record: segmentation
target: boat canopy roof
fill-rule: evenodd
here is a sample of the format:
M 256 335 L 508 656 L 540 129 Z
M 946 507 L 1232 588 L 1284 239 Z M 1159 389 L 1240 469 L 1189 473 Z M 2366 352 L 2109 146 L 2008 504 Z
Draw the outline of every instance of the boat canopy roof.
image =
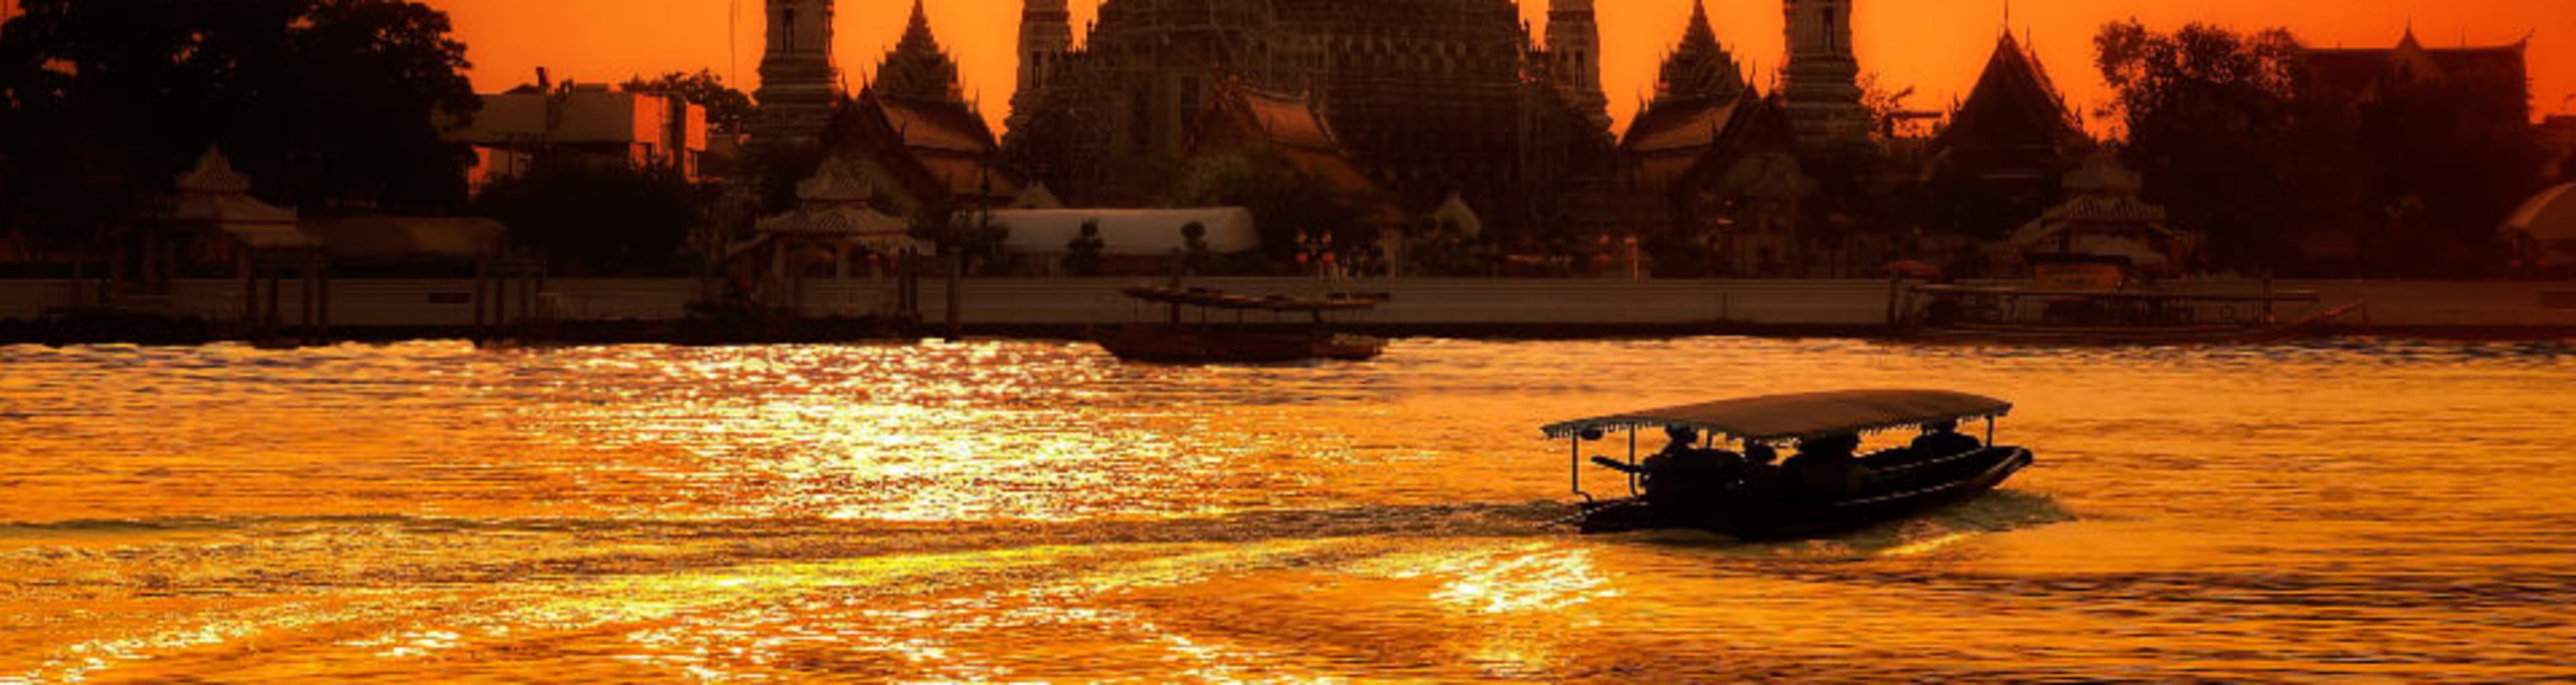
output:
M 1568 438 L 1590 430 L 1683 427 L 1730 436 L 1750 442 L 1768 442 L 1819 437 L 1844 433 L 1861 433 L 1950 420 L 1997 417 L 2009 413 L 2013 405 L 2005 400 L 1965 393 L 1934 390 L 1853 390 L 1742 398 L 1611 415 L 1552 424 L 1542 428 L 1550 438 Z
M 1148 302 L 1203 307 L 1214 309 L 1290 312 L 1352 311 L 1373 309 L 1382 303 L 1381 299 L 1347 295 L 1335 295 L 1319 298 L 1294 298 L 1282 296 L 1255 297 L 1229 294 L 1219 291 L 1200 288 L 1160 287 L 1130 287 L 1123 290 L 1128 297 Z

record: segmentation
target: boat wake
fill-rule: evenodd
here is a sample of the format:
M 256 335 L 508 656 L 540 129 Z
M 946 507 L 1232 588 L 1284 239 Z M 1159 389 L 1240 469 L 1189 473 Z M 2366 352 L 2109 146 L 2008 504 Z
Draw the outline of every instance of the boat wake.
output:
M 2077 516 L 2048 495 L 2010 490 L 1997 490 L 1958 504 L 1912 516 L 1883 522 L 1831 536 L 1782 540 L 1746 540 L 1721 534 L 1700 531 L 1660 530 L 1623 535 L 1657 544 L 1724 550 L 1730 556 L 1859 558 L 1925 555 L 1983 536 L 2037 528 L 2077 520 Z

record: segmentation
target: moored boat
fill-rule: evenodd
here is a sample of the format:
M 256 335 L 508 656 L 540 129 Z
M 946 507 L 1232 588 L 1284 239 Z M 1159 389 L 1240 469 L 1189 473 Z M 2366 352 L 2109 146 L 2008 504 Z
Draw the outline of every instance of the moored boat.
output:
M 1331 314 L 1367 311 L 1378 306 L 1384 298 L 1343 295 L 1309 298 L 1240 296 L 1209 289 L 1174 287 L 1130 287 L 1123 292 L 1133 300 L 1168 307 L 1168 317 L 1160 324 L 1133 324 L 1096 335 L 1094 340 L 1112 354 L 1124 360 L 1167 363 L 1277 363 L 1316 360 L 1360 361 L 1374 358 L 1383 353 L 1386 342 L 1376 337 L 1335 332 L 1329 328 Z M 1188 321 L 1182 310 L 1195 308 L 1200 314 L 1197 321 Z M 1291 315 L 1301 316 L 1303 321 L 1291 321 Z M 1266 313 L 1268 321 L 1257 320 Z
M 1989 492 L 2034 461 L 2031 451 L 2022 447 L 1992 445 L 1993 421 L 2012 410 L 2010 402 L 1972 394 L 1929 390 L 1861 390 L 1742 398 L 1567 421 L 1543 427 L 1547 436 L 1571 441 L 1570 476 L 1574 492 L 1585 499 L 1574 522 L 1586 533 L 1666 528 L 1699 528 L 1746 538 L 1802 537 L 1851 529 L 1945 506 Z M 1822 456 L 1837 440 L 1856 446 L 1858 435 L 1891 429 L 1951 426 L 1973 418 L 1987 421 L 1986 441 L 1955 434 L 1863 456 L 1844 450 L 1841 457 Z M 1600 500 L 1583 489 L 1583 445 L 1620 429 L 1630 432 L 1627 461 L 1594 456 L 1591 463 L 1626 473 L 1629 496 Z M 1708 435 L 1708 442 L 1696 447 L 1680 443 L 1642 462 L 1636 452 L 1636 431 L 1660 428 L 1675 436 Z M 1793 443 L 1801 454 L 1776 467 L 1757 455 Z M 1800 476 L 1835 469 L 1843 476 L 1830 486 L 1814 486 Z M 1714 448 L 1724 442 L 1741 443 L 1743 454 Z

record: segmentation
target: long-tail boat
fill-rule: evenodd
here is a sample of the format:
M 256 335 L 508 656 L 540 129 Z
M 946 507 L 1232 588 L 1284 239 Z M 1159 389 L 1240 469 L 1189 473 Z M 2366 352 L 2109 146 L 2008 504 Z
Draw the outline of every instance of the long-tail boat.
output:
M 2008 401 L 1973 394 L 1932 390 L 1858 390 L 1740 398 L 1571 420 L 1542 427 L 1545 435 L 1570 443 L 1569 469 L 1573 491 L 1584 499 L 1574 521 L 1583 532 L 1613 532 L 1665 528 L 1699 528 L 1751 539 L 1803 537 L 1852 529 L 1956 503 L 1990 491 L 2034 461 L 2030 449 L 1992 444 L 1995 420 L 2013 409 Z M 1815 448 L 1819 444 L 1857 445 L 1858 435 L 1897 429 L 1954 427 L 1959 420 L 1984 419 L 1985 441 L 1953 433 L 1947 439 L 1863 455 Z M 1584 489 L 1585 446 L 1615 431 L 1628 432 L 1626 461 L 1596 455 L 1590 462 L 1625 474 L 1628 496 L 1601 500 Z M 1647 428 L 1707 437 L 1704 446 L 1668 445 L 1666 452 L 1640 461 L 1636 435 Z M 1795 444 L 1800 454 L 1776 466 L 1765 457 L 1745 458 Z M 1817 485 L 1809 470 L 1835 473 L 1830 485 Z M 1741 443 L 1742 453 L 1716 449 L 1729 442 Z

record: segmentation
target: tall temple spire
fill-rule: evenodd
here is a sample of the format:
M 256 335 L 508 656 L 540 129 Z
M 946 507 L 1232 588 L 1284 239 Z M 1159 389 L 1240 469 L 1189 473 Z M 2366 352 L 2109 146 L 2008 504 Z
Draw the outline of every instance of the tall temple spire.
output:
M 1863 139 L 1871 132 L 1869 112 L 1861 104 L 1863 93 L 1857 82 L 1860 70 L 1853 48 L 1852 18 L 1858 0 L 1784 0 L 1789 58 L 1781 88 L 1786 99 L 1790 122 L 1801 142 Z
M 1684 45 L 1690 44 L 1694 38 L 1703 38 L 1710 43 L 1715 43 L 1714 33 L 1705 6 L 1705 0 L 1693 0 L 1692 14 L 1688 22 L 1684 39 Z
M 914 0 L 911 16 L 906 31 L 894 49 L 888 53 L 877 69 L 873 87 L 880 97 L 927 101 L 964 101 L 957 65 L 938 43 L 932 31 L 922 0 Z
M 793 148 L 818 144 L 839 98 L 838 73 L 832 55 L 834 0 L 766 0 L 764 14 L 767 27 L 765 52 L 759 68 L 761 84 L 756 95 L 760 108 L 751 128 L 755 146 Z
M 1056 75 L 1064 70 L 1067 57 L 1073 52 L 1073 37 L 1067 0 L 1024 0 L 1018 40 L 1019 67 L 1015 92 L 1011 100 L 1011 110 L 1006 125 L 1015 136 L 1022 131 L 1044 105 Z
M 924 49 L 935 52 L 939 49 L 928 20 L 923 0 L 914 0 L 905 33 L 898 46 L 898 50 L 919 50 Z
M 1602 86 L 1600 58 L 1601 40 L 1594 0 L 1551 0 L 1546 35 L 1546 53 L 1551 71 L 1559 86 L 1569 93 L 1576 108 L 1594 124 L 1606 130 L 1611 121 L 1607 113 L 1608 100 Z

